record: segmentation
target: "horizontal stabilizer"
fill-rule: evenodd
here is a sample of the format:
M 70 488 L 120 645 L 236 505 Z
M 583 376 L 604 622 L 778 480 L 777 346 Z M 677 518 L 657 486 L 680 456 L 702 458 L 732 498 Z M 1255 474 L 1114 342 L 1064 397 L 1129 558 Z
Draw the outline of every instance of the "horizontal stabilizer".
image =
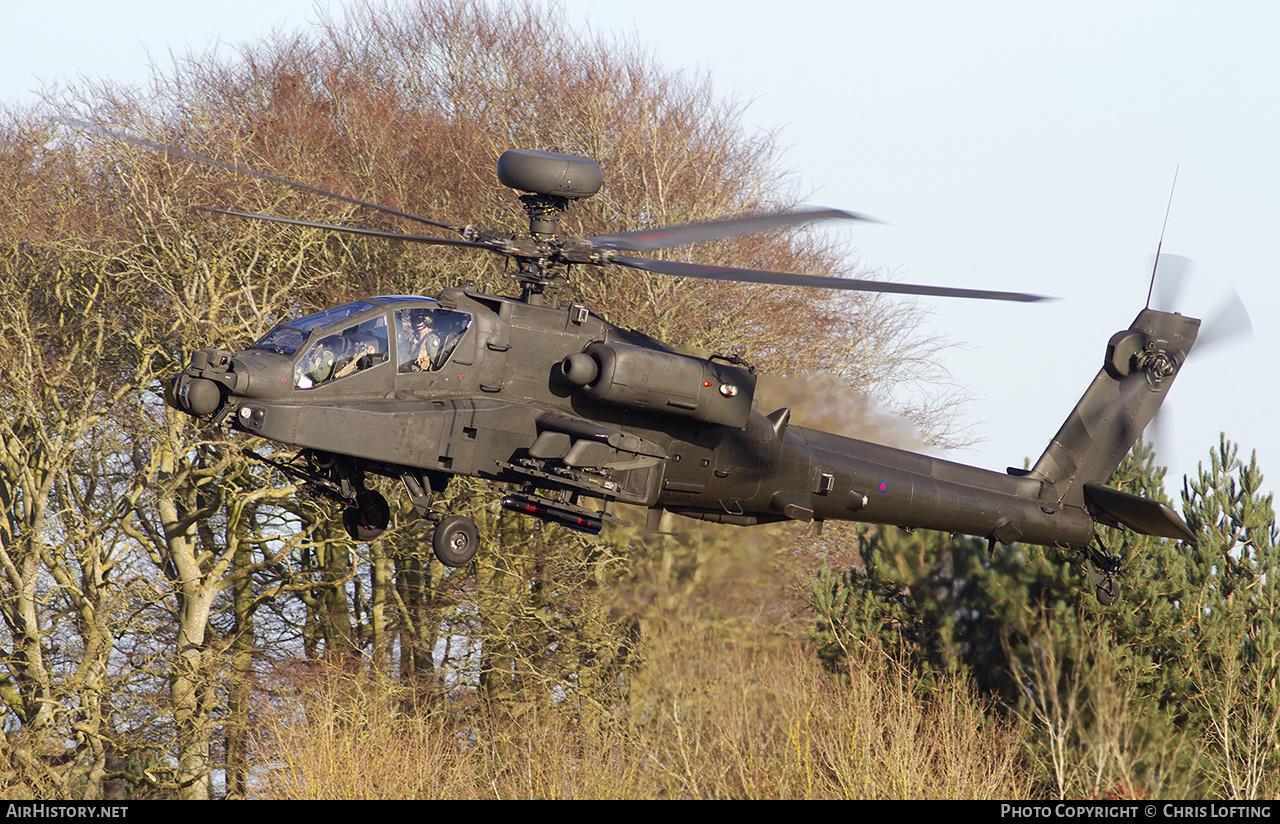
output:
M 1124 526 L 1141 534 L 1195 542 L 1196 537 L 1180 516 L 1168 505 L 1133 494 L 1109 488 L 1093 483 L 1086 483 L 1083 488 L 1086 500 L 1097 513 L 1096 517 L 1099 522 L 1115 527 Z

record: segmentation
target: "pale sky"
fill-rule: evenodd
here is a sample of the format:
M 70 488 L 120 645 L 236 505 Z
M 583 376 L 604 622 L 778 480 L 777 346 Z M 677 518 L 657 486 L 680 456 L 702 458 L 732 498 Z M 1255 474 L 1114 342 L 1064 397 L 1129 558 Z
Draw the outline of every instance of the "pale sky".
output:
M 1253 317 L 1254 337 L 1192 358 L 1178 379 L 1162 414 L 1160 458 L 1171 466 L 1168 492 L 1177 500 L 1181 474 L 1193 471 L 1224 431 L 1247 452 L 1255 449 L 1271 490 L 1280 478 L 1280 438 L 1272 417 L 1280 411 L 1269 323 L 1280 302 L 1280 4 L 1265 2 L 963 2 L 651 0 L 635 3 L 566 0 L 567 22 L 634 36 L 669 68 L 710 74 L 719 92 L 748 102 L 747 127 L 780 131 L 786 162 L 813 203 L 868 213 L 889 225 L 847 228 L 865 266 L 894 271 L 902 281 L 1051 294 L 1061 300 L 1037 305 L 930 300 L 931 329 L 956 342 L 942 364 L 979 396 L 961 411 L 983 443 L 945 457 L 997 470 L 1038 456 L 1099 368 L 1109 335 L 1128 326 L 1143 305 L 1175 169 L 1180 169 L 1163 250 L 1196 260 L 1194 275 L 1175 309 L 1207 320 L 1234 289 Z M 42 83 L 85 76 L 146 83 L 148 54 L 166 66 L 169 55 L 312 25 L 317 19 L 311 0 L 224 0 L 216 4 L 53 0 L 41 6 L 5 0 L 0 99 L 30 103 Z

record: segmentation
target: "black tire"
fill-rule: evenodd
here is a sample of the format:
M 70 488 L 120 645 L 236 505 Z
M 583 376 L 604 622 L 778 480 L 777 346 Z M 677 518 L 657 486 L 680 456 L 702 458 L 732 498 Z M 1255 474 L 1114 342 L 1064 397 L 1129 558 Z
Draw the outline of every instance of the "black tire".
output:
M 352 539 L 359 542 L 367 542 L 376 539 L 385 531 L 390 519 L 390 511 L 388 503 L 380 493 L 374 490 L 364 490 L 358 494 L 355 502 L 343 511 L 342 519 L 345 530 Z
M 1114 579 L 1109 579 L 1103 583 L 1098 585 L 1095 589 L 1096 599 L 1104 606 L 1111 606 L 1119 599 L 1119 592 L 1118 587 Z
M 436 527 L 432 539 L 433 551 L 439 561 L 446 566 L 455 568 L 464 566 L 474 558 L 479 547 L 478 530 L 473 520 L 463 515 L 454 515 L 446 518 Z

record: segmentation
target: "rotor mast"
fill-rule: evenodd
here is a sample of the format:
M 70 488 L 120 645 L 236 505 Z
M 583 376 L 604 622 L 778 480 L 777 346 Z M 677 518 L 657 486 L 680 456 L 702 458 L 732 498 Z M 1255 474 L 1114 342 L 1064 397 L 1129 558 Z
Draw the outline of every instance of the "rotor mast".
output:
M 572 201 L 596 195 L 603 183 L 603 171 L 597 162 L 587 157 L 532 150 L 512 149 L 503 153 L 496 164 L 499 183 L 521 192 L 520 201 L 529 218 L 529 234 L 535 255 L 516 254 L 522 270 L 515 276 L 522 283 L 522 299 L 530 303 L 555 303 L 560 290 L 567 286 L 568 263 L 560 253 L 555 237 L 561 215 Z
M 559 292 L 568 285 L 568 264 L 553 257 L 541 255 L 536 257 L 518 258 L 521 269 L 515 276 L 522 286 L 521 299 L 528 303 L 556 306 Z M 556 233 L 561 215 L 569 206 L 569 199 L 561 196 L 536 193 L 520 194 L 520 201 L 529 218 L 529 235 L 533 240 L 536 247 L 554 247 Z

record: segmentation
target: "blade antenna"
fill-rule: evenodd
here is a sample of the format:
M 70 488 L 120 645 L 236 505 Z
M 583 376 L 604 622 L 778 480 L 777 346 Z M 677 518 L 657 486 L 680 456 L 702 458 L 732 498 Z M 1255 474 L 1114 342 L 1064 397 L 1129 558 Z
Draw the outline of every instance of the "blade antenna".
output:
M 1154 287 L 1156 272 L 1158 268 L 1161 249 L 1170 211 L 1178 174 L 1180 167 L 1180 163 L 1175 169 L 1175 173 L 1166 210 L 1156 254 L 1147 299 L 1146 306 L 1149 310 Z

